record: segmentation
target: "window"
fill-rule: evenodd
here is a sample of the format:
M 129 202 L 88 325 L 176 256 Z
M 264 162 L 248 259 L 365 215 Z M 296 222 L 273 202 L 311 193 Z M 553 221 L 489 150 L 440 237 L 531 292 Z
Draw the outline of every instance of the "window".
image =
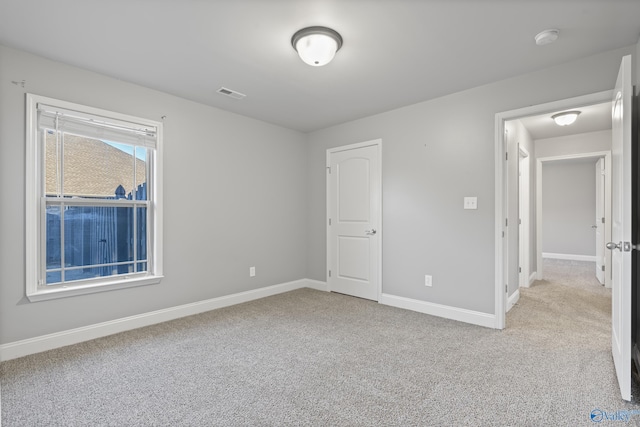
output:
M 161 229 L 161 123 L 43 97 L 27 94 L 27 163 L 26 167 L 27 201 L 27 253 L 26 290 L 28 298 L 33 301 L 155 283 L 162 278 Z

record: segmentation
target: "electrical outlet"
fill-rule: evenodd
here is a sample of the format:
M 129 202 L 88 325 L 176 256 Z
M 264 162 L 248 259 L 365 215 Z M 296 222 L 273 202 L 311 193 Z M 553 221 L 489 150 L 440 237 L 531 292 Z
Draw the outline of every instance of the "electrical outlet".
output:
M 255 277 L 256 275 L 256 271 L 255 266 L 251 266 L 253 267 L 250 267 L 249 272 L 250 277 Z
M 430 287 L 432 286 L 432 276 L 430 275 L 425 275 L 425 286 Z

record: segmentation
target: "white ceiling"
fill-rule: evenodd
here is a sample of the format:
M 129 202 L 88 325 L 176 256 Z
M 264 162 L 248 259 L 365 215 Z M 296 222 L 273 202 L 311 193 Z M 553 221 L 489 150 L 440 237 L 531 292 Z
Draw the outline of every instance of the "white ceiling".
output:
M 576 121 L 572 125 L 566 126 L 558 126 L 550 117 L 557 112 L 546 114 L 527 117 L 519 119 L 524 126 L 529 132 L 533 140 L 557 137 L 612 129 L 611 101 L 606 103 L 598 104 L 584 107 L 578 106 L 570 110 L 577 110 L 581 112 Z
M 0 43 L 165 92 L 300 131 L 310 131 L 485 84 L 615 48 L 636 44 L 640 31 L 640 0 L 227 0 L 0 0 Z M 324 67 L 309 67 L 301 61 L 289 43 L 294 31 L 310 25 L 325 25 L 339 31 L 345 42 L 333 62 Z M 537 47 L 532 37 L 546 28 L 559 28 L 561 38 L 554 44 Z M 215 92 L 222 86 L 247 94 L 245 100 L 234 100 Z

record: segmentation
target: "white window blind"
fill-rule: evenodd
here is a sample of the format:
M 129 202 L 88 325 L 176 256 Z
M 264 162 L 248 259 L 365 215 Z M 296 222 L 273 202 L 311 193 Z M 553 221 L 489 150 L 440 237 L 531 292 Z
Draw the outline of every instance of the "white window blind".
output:
M 162 122 L 27 93 L 26 106 L 27 137 L 26 142 L 26 294 L 30 301 L 36 301 L 158 283 L 162 277 Z
M 38 115 L 38 124 L 41 129 L 51 129 L 96 139 L 117 141 L 137 146 L 155 148 L 157 139 L 157 127 L 149 126 L 91 114 L 70 110 L 55 106 L 38 103 L 37 107 Z

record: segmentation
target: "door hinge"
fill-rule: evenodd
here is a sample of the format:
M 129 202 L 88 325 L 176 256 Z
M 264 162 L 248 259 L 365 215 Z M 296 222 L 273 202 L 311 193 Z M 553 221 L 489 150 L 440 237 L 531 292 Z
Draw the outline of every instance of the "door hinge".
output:
M 327 168 L 329 174 L 331 174 L 331 167 L 329 166 L 325 167 Z
M 505 155 L 505 161 L 508 161 L 508 152 L 506 152 Z
M 505 234 L 503 230 L 502 232 L 502 238 L 506 237 L 505 236 Z
M 522 220 L 520 218 L 518 221 L 519 226 L 520 225 L 522 224 Z
M 605 266 L 603 265 L 602 264 L 601 269 L 604 273 L 605 269 Z
M 505 218 L 505 226 L 509 227 L 508 226 L 508 218 Z
M 508 291 L 508 286 L 509 285 L 505 284 L 505 293 L 509 292 Z
M 331 277 L 331 270 L 329 270 L 328 273 L 329 277 Z
M 331 218 L 330 217 L 328 223 L 330 227 L 332 224 Z
M 601 221 L 604 225 L 605 221 L 605 217 L 602 217 L 601 220 Z
M 522 272 L 522 268 L 520 267 L 519 266 L 518 272 L 521 273 Z

